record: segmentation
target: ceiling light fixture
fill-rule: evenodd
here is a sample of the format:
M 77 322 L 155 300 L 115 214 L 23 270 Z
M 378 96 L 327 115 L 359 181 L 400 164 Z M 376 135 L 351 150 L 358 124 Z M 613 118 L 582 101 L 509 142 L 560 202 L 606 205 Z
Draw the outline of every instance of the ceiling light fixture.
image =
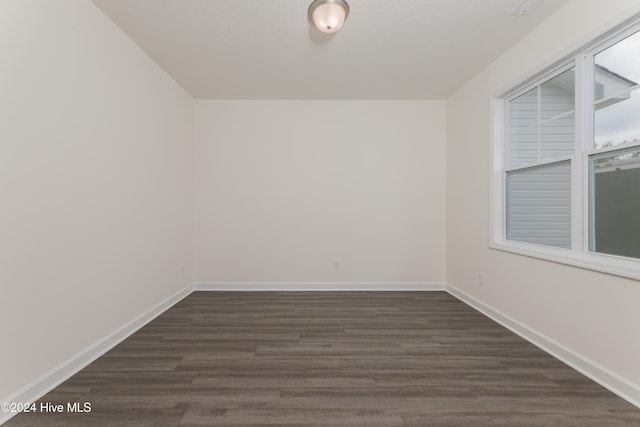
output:
M 308 17 L 314 24 L 318 30 L 324 33 L 335 33 L 342 27 L 349 13 L 349 6 L 345 0 L 314 0 L 309 7 L 308 12 Z

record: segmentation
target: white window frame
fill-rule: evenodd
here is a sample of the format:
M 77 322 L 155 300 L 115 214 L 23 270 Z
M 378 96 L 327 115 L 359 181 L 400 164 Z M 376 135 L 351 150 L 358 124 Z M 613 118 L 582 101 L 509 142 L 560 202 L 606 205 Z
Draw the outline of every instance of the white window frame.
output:
M 565 55 L 551 64 L 500 91 L 490 98 L 490 127 L 491 131 L 490 168 L 490 208 L 489 247 L 495 249 L 629 278 L 640 280 L 640 259 L 593 252 L 589 249 L 590 227 L 589 185 L 590 173 L 589 162 L 592 155 L 617 151 L 633 147 L 640 147 L 640 142 L 620 144 L 615 146 L 598 149 L 593 149 L 593 59 L 596 54 L 636 32 L 640 31 L 640 14 L 605 34 L 595 37 L 589 42 Z M 576 81 L 575 100 L 575 154 L 524 166 L 508 167 L 508 125 L 507 114 L 509 101 L 574 66 Z M 572 169 L 571 186 L 572 248 L 568 249 L 545 246 L 506 239 L 506 172 L 540 165 L 557 163 L 562 160 L 570 160 Z

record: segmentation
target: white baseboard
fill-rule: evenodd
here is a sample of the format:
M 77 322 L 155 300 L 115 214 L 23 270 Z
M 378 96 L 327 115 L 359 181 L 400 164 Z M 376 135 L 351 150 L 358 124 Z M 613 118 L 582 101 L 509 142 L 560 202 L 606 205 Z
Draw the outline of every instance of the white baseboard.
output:
M 452 295 L 538 347 L 550 354 L 632 404 L 640 409 L 640 385 L 633 383 L 608 369 L 568 348 L 533 329 L 506 315 L 449 284 L 446 284 L 446 291 Z
M 197 291 L 445 291 L 445 283 L 411 282 L 205 282 L 203 283 L 194 283 L 194 290 Z
M 0 402 L 33 403 L 50 391 L 124 340 L 142 327 L 187 296 L 193 291 L 193 284 L 188 286 L 163 301 L 132 320 L 120 328 L 81 351 L 70 359 L 47 372 L 9 397 L 0 400 Z M 17 413 L 10 413 L 0 412 L 0 425 L 12 418 Z

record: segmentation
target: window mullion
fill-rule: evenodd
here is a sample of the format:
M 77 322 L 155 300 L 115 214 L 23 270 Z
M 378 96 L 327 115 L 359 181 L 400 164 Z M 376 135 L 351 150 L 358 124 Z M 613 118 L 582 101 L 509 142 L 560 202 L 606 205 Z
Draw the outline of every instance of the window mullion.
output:
M 537 157 L 536 161 L 540 161 L 542 157 L 541 142 L 542 134 L 541 136 L 542 130 L 542 124 L 541 126 L 542 119 L 541 114 L 542 116 L 541 93 L 541 85 L 538 85 L 537 88 Z
M 590 252 L 592 229 L 592 219 L 593 213 L 589 202 L 592 198 L 592 190 L 590 187 L 590 175 L 589 158 L 588 154 L 593 150 L 594 140 L 594 56 L 593 51 L 580 56 L 584 71 L 583 75 L 584 81 L 581 90 L 583 98 L 581 104 L 583 111 L 581 118 L 581 129 L 582 137 L 580 141 L 580 161 L 582 168 L 580 189 L 582 226 L 580 230 L 581 242 L 580 250 L 584 253 Z
M 572 177 L 571 186 L 572 208 L 572 250 L 583 253 L 587 239 L 584 231 L 588 216 L 586 210 L 588 206 L 588 193 L 588 180 L 584 180 L 588 173 L 586 169 L 586 159 L 583 154 L 587 144 L 587 140 L 590 136 L 588 129 L 591 125 L 590 112 L 592 86 L 591 82 L 592 70 L 587 63 L 587 57 L 579 54 L 575 59 L 575 103 L 576 107 L 575 122 L 575 151 L 572 160 Z

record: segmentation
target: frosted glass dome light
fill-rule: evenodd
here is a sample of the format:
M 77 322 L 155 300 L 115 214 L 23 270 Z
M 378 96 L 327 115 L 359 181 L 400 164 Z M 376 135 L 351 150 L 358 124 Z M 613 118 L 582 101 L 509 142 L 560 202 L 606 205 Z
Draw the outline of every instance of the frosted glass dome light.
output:
M 349 13 L 349 7 L 346 1 L 342 0 L 314 0 L 311 4 L 308 11 L 309 18 L 314 24 L 318 30 L 324 33 L 335 33 L 342 27 Z

